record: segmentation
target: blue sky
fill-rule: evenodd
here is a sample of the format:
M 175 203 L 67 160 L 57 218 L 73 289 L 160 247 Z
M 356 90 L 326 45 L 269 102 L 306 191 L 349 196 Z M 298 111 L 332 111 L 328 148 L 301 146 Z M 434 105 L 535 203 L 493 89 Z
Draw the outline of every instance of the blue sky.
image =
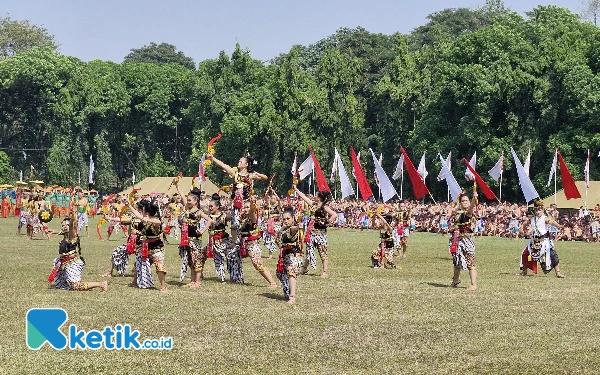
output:
M 218 57 L 221 50 L 231 53 L 236 43 L 250 50 L 253 58 L 266 60 L 288 51 L 295 44 L 308 45 L 332 34 L 341 27 L 355 28 L 360 25 L 371 32 L 390 34 L 395 32 L 408 33 L 415 28 L 426 23 L 426 15 L 448 8 L 475 8 L 483 5 L 486 0 L 426 0 L 422 1 L 388 0 L 296 0 L 187 0 L 2 0 L 0 15 L 20 20 L 26 19 L 49 30 L 60 44 L 60 50 L 63 54 L 77 57 L 85 61 L 97 59 L 121 62 L 132 48 L 138 48 L 151 42 L 172 44 L 197 62 Z M 522 14 L 533 9 L 539 4 L 565 7 L 576 13 L 582 12 L 584 0 L 505 0 L 505 6 Z

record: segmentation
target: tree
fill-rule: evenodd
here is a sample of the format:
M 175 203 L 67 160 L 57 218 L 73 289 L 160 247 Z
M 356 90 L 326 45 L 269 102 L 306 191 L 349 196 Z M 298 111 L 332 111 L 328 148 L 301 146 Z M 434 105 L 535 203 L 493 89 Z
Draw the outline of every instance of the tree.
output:
M 195 64 L 193 59 L 184 55 L 183 51 L 178 51 L 174 45 L 163 43 L 157 45 L 157 44 L 153 42 L 148 46 L 144 46 L 138 49 L 131 49 L 131 52 L 124 58 L 124 62 L 127 63 L 135 62 L 142 63 L 169 64 L 178 64 L 192 70 L 195 70 Z
M 0 183 L 9 183 L 10 181 L 11 173 L 10 160 L 8 156 L 4 151 L 0 151 Z
M 592 21 L 597 27 L 597 19 L 600 14 L 600 0 L 586 0 L 583 4 L 584 8 L 581 14 L 582 19 Z
M 48 49 L 52 51 L 58 51 L 58 46 L 53 35 L 50 35 L 46 29 L 35 25 L 30 24 L 27 20 L 22 21 L 14 20 L 9 17 L 0 17 L 0 60 L 9 58 L 21 52 L 34 48 Z

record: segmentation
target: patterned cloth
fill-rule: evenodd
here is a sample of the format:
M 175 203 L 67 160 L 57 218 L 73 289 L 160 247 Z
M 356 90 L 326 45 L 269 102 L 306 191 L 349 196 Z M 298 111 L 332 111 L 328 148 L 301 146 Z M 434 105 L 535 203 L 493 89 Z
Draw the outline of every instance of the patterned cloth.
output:
M 85 225 L 86 228 L 88 225 L 88 217 L 87 213 L 83 212 L 85 213 L 78 212 L 77 214 L 77 218 L 78 230 L 81 231 Z
M 306 244 L 306 258 L 308 261 L 308 263 L 312 269 L 316 269 L 316 254 L 315 250 L 317 250 L 322 261 L 328 259 L 327 250 L 327 232 L 321 231 L 317 231 L 313 229 L 310 238 L 310 242 Z
M 86 290 L 86 283 L 81 283 L 81 278 L 84 267 L 84 262 L 80 258 L 76 257 L 75 259 L 61 264 L 55 279 L 55 284 L 56 288 L 66 290 Z M 60 258 L 56 258 L 54 261 L 54 267 L 60 262 Z
M 278 249 L 275 240 L 275 235 L 269 233 L 265 229 L 263 232 L 263 239 L 265 247 L 268 249 L 269 255 L 273 254 L 273 253 L 278 251 Z M 275 233 L 278 233 L 281 229 L 282 228 L 280 223 L 276 222 L 274 226 Z
M 278 278 L 282 284 L 283 293 L 286 299 L 290 297 L 290 289 L 289 278 L 297 278 L 298 271 L 302 265 L 302 258 L 300 255 L 296 255 L 296 253 L 292 253 L 284 256 L 283 258 L 284 272 L 277 272 L 276 274 Z
M 470 270 L 475 269 L 475 245 L 473 239 L 470 237 L 460 237 L 458 240 L 458 247 L 456 252 L 452 254 L 454 267 L 464 270 Z M 449 249 L 452 245 L 453 237 L 450 237 L 449 244 Z
M 230 279 L 235 283 L 244 284 L 244 278 L 242 266 L 242 260 L 239 254 L 239 248 L 233 245 L 229 237 L 218 240 L 214 241 L 212 245 L 214 253 L 214 257 L 215 269 L 222 282 L 225 282 L 224 260 L 227 264 L 227 270 L 230 276 Z
M 205 262 L 207 258 L 206 253 L 206 249 L 202 247 L 202 243 L 200 238 L 191 237 L 189 240 L 189 246 L 179 247 L 179 253 L 182 262 L 181 266 L 180 275 L 180 281 L 184 280 L 187 274 L 188 267 L 195 270 L 197 273 L 203 269 Z
M 258 241 L 259 240 L 254 240 L 247 243 L 246 244 L 248 256 L 251 260 L 253 267 L 259 272 L 265 271 L 265 268 L 263 264 L 262 255 L 262 249 Z
M 165 272 L 166 274 L 166 269 L 164 265 L 164 258 L 165 256 L 163 250 L 158 250 L 144 260 L 140 251 L 136 256 L 136 272 L 137 286 L 141 289 L 145 289 L 149 288 L 153 286 L 153 281 L 151 269 L 151 265 L 154 264 L 157 272 Z
M 129 254 L 127 251 L 127 244 L 122 244 L 115 249 L 112 253 L 111 259 L 113 266 L 121 276 L 124 276 L 127 266 L 129 258 Z

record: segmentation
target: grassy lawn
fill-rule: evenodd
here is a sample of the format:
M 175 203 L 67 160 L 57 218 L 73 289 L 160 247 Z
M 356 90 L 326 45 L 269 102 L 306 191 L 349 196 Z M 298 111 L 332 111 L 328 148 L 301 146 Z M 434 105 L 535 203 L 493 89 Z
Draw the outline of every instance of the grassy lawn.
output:
M 599 244 L 559 242 L 557 248 L 566 279 L 556 279 L 554 274 L 518 277 L 518 263 L 525 241 L 485 238 L 477 240 L 478 291 L 467 292 L 468 274 L 463 272 L 460 288 L 449 288 L 452 266 L 445 236 L 419 233 L 411 234 L 408 258 L 399 261 L 401 270 L 377 270 L 370 267 L 370 252 L 377 242 L 377 231 L 330 230 L 330 270 L 328 279 L 321 279 L 319 269 L 299 278 L 296 305 L 288 305 L 282 298 L 281 289 L 270 290 L 248 260 L 244 262 L 246 285 L 221 284 L 217 281 L 212 260 L 208 260 L 203 283 L 199 289 L 180 288 L 179 279 L 180 263 L 176 244 L 166 245 L 166 256 L 168 292 L 127 288 L 130 277 L 109 279 L 109 291 L 68 292 L 49 288 L 46 280 L 58 247 L 59 238 L 26 240 L 24 236 L 15 236 L 16 219 L 0 219 L 0 252 L 4 258 L 4 271 L 0 274 L 3 338 L 0 342 L 0 374 L 306 374 L 522 374 L 533 373 L 596 374 L 600 372 L 600 276 L 598 270 Z M 128 323 L 145 338 L 173 337 L 173 351 L 119 350 L 54 350 L 48 344 L 36 352 L 27 348 L 25 338 L 25 316 L 28 309 L 37 307 L 62 307 L 69 313 L 69 324 L 88 330 Z M 86 263 L 83 281 L 97 281 L 108 267 L 111 251 L 124 241 L 121 232 L 108 242 L 99 242 L 91 226 L 92 237 L 81 239 Z M 274 275 L 276 259 L 265 259 L 266 265 Z M 49 224 L 58 230 L 58 219 Z

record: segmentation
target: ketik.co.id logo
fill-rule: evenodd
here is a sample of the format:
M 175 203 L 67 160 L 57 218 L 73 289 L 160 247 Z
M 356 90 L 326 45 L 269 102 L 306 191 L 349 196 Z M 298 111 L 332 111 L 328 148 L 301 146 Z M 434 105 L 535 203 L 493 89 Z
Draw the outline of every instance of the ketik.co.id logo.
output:
M 70 349 L 99 349 L 103 347 L 107 349 L 172 349 L 172 337 L 162 337 L 158 339 L 146 339 L 140 343 L 140 331 L 132 330 L 129 324 L 118 324 L 113 327 L 106 326 L 102 331 L 94 330 L 86 331 L 77 329 L 76 325 L 70 324 L 68 337 L 59 330 L 68 321 L 68 313 L 62 308 L 35 308 L 28 311 L 26 317 L 26 338 L 28 349 L 39 350 L 47 341 L 55 350 Z

